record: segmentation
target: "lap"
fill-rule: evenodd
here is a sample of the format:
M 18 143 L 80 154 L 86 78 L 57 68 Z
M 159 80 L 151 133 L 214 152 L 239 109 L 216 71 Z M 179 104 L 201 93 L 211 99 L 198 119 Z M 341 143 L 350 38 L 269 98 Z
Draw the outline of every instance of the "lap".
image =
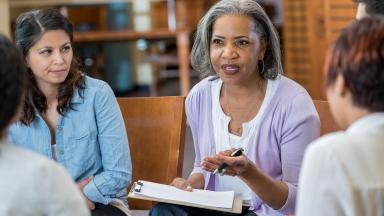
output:
M 96 205 L 95 209 L 91 211 L 91 215 L 94 216 L 126 216 L 126 214 L 118 208 L 112 205 L 110 205 L 96 204 Z
M 184 216 L 240 216 L 238 215 L 247 216 L 257 216 L 254 212 L 244 209 L 242 213 L 240 214 L 236 214 L 217 211 L 205 209 L 191 207 L 178 205 L 162 203 L 159 203 L 152 208 L 149 215 L 152 216 Z

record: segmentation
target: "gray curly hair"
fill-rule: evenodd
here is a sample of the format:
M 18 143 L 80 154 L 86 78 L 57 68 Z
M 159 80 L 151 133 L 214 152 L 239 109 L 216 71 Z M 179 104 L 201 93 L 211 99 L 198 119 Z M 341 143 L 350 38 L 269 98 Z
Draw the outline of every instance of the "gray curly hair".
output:
M 281 59 L 279 38 L 275 28 L 262 7 L 254 0 L 221 0 L 209 9 L 200 21 L 197 29 L 194 42 L 191 53 L 191 63 L 193 68 L 204 76 L 212 75 L 216 75 L 210 59 L 210 43 L 212 35 L 212 30 L 214 22 L 220 17 L 224 15 L 240 15 L 249 17 L 253 20 L 255 27 L 255 31 L 260 38 L 265 41 L 267 45 L 265 55 L 263 60 L 264 62 L 264 68 L 260 71 L 260 75 L 266 79 L 275 79 L 279 74 L 283 74 Z

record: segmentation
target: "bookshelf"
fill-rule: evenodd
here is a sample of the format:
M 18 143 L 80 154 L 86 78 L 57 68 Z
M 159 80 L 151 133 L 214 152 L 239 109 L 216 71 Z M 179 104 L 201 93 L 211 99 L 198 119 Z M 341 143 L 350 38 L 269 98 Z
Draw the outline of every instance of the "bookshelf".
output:
M 189 39 L 190 35 L 190 31 L 186 29 L 183 30 L 169 31 L 165 29 L 160 29 L 143 32 L 139 32 L 127 30 L 128 31 L 108 31 L 74 32 L 74 42 L 77 43 L 104 42 L 108 42 L 127 41 L 141 39 L 155 40 L 162 39 L 176 39 L 177 49 L 177 62 L 179 66 L 179 81 L 180 85 L 181 95 L 187 95 L 190 88 L 190 79 L 189 56 L 189 51 L 190 43 Z M 167 63 L 170 61 L 162 58 L 158 58 L 158 63 Z M 152 85 L 151 95 L 156 95 L 156 91 Z

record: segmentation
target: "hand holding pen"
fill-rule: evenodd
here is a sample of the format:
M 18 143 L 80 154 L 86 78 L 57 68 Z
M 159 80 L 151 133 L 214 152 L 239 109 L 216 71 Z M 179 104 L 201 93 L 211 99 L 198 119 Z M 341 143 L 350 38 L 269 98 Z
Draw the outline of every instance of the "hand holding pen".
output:
M 225 172 L 227 167 L 228 167 L 228 164 L 224 162 L 222 162 L 220 166 L 214 170 L 213 174 L 219 173 L 220 175 L 224 175 Z M 237 157 L 242 155 L 243 151 L 243 149 L 241 148 L 239 148 L 235 150 L 230 154 L 230 157 Z
M 238 175 L 246 170 L 248 166 L 249 161 L 248 160 L 243 154 L 243 150 L 244 149 L 241 148 L 237 149 L 233 149 L 221 152 L 214 156 L 204 158 L 204 162 L 202 163 L 203 169 L 207 171 L 212 172 L 215 174 L 218 173 L 222 175 L 229 175 L 233 176 Z

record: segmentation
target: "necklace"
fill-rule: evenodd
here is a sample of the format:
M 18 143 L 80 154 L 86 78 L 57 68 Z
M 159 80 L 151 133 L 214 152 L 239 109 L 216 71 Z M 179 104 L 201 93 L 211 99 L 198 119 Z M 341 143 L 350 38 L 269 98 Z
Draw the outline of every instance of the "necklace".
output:
M 232 132 L 236 135 L 241 136 L 243 132 L 243 128 L 242 124 L 248 119 L 251 112 L 253 110 L 257 108 L 258 109 L 261 104 L 262 100 L 263 100 L 261 96 L 263 95 L 262 90 L 264 89 L 260 86 L 260 82 L 258 85 L 261 93 L 257 95 L 257 98 L 252 100 L 252 102 L 248 105 L 246 106 L 249 106 L 248 109 L 244 109 L 243 114 L 238 119 L 234 119 L 233 110 L 231 110 L 231 106 L 229 102 L 229 97 L 228 93 L 227 86 L 224 86 L 224 103 L 226 107 L 226 114 L 231 118 L 230 122 L 228 126 L 228 131 L 230 134 L 230 125 L 234 126 L 235 124 L 235 128 Z M 239 123 L 239 125 L 236 125 L 236 122 L 237 120 Z

